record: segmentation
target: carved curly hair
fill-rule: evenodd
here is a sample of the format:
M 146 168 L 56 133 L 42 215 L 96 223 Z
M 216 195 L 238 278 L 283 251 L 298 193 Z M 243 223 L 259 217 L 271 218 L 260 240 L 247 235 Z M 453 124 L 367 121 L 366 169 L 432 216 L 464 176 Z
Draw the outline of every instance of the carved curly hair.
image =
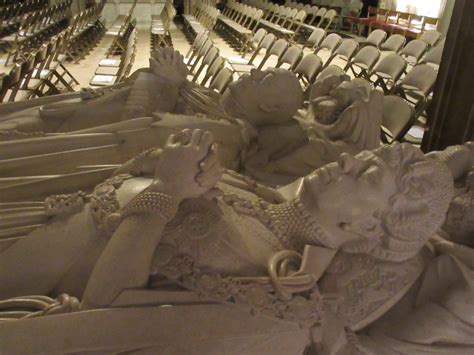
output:
M 453 179 L 447 166 L 440 161 L 433 159 L 427 159 L 419 149 L 407 143 L 402 144 L 396 143 L 392 145 L 385 145 L 373 152 L 385 162 L 396 176 L 397 192 L 389 198 L 388 207 L 374 214 L 380 221 L 384 233 L 377 241 L 357 240 L 342 246 L 343 250 L 350 253 L 364 253 L 369 254 L 379 259 L 399 262 L 409 259 L 418 253 L 422 247 L 437 231 L 443 225 L 450 202 L 454 196 Z

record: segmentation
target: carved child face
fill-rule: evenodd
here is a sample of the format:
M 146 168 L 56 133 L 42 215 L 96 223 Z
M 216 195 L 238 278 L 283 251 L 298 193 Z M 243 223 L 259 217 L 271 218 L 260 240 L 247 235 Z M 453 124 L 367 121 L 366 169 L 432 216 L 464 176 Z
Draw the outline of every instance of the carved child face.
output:
M 290 72 L 286 70 L 273 68 L 264 71 L 256 70 L 252 70 L 250 75 L 244 75 L 237 81 L 230 84 L 228 90 L 223 94 L 222 102 L 225 110 L 232 116 L 246 120 L 251 124 L 256 126 L 263 125 L 284 123 L 292 118 L 302 103 L 302 90 L 296 77 Z
M 378 218 L 374 216 L 375 212 L 386 208 L 389 198 L 396 193 L 396 186 L 394 174 L 384 161 L 371 152 L 364 151 L 354 157 L 346 153 L 342 154 L 338 162 L 329 164 L 317 170 L 305 177 L 301 191 L 299 192 L 301 200 L 320 226 L 334 243 L 336 247 L 357 238 L 367 238 L 380 235 L 381 226 Z

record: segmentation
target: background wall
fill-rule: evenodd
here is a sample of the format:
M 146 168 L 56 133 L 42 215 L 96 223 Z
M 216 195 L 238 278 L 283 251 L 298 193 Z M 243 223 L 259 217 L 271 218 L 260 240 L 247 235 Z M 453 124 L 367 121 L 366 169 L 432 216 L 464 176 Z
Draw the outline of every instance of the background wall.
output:
M 165 3 L 165 0 L 138 0 L 137 4 L 134 11 L 134 17 L 139 25 L 149 25 L 151 22 L 151 15 L 159 15 Z M 133 0 L 107 0 L 106 4 L 103 11 L 103 16 L 109 25 L 118 15 L 126 15 L 133 4 Z

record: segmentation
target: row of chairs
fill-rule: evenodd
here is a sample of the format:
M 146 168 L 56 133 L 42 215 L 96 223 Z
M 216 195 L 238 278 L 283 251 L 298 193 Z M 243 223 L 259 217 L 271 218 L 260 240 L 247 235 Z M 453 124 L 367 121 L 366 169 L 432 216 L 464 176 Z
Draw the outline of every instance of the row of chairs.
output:
M 160 14 L 161 15 L 152 15 L 152 19 L 150 31 L 151 35 L 151 43 L 152 51 L 157 48 L 164 46 L 165 47 L 172 47 L 172 39 L 171 35 L 170 30 L 171 25 L 177 13 L 176 9 L 175 9 L 171 0 L 167 0 Z
M 106 53 L 107 56 L 111 56 L 120 55 L 124 51 L 128 44 L 128 39 L 130 35 L 132 30 L 136 27 L 136 21 L 133 17 L 134 11 L 138 0 L 135 0 L 132 5 L 127 14 L 118 15 L 114 21 L 111 27 L 106 31 L 105 35 L 114 37 Z
M 195 38 L 199 34 L 207 30 L 212 30 L 217 23 L 217 19 L 220 13 L 218 9 L 208 1 L 202 0 L 198 0 L 195 4 L 194 11 L 192 15 L 183 15 L 184 25 L 184 30 L 191 38 Z
M 307 16 L 306 10 L 300 10 L 274 4 L 268 4 L 268 7 L 263 3 L 264 17 L 260 22 L 260 26 L 265 28 L 279 36 L 280 36 L 288 40 L 293 40 L 299 29 Z
M 76 63 L 85 58 L 86 55 L 94 48 L 105 33 L 106 29 L 100 18 L 103 9 L 105 5 L 106 0 L 101 0 L 100 2 L 95 4 L 94 6 L 84 10 L 74 16 L 73 17 L 69 25 L 71 32 L 67 54 L 68 60 L 74 61 Z
M 263 10 L 259 10 L 253 7 L 239 3 L 238 3 L 233 0 L 228 3 L 221 16 L 219 16 L 215 29 L 223 38 L 235 44 L 239 52 L 244 56 L 249 49 L 250 44 L 250 40 L 259 23 L 263 16 Z
M 363 42 L 359 43 L 352 39 L 344 39 L 339 35 L 335 33 L 327 35 L 327 32 L 321 29 L 316 29 L 312 34 L 304 46 L 311 48 L 316 52 L 320 50 L 324 50 L 328 52 L 330 57 L 337 55 L 341 55 L 348 60 L 353 56 L 360 47 L 368 46 L 376 48 L 385 52 L 391 52 L 400 54 L 409 65 L 412 66 L 422 63 L 431 65 L 436 69 L 440 66 L 442 52 L 444 47 L 444 41 L 437 41 L 434 47 L 430 46 L 425 40 L 413 40 L 405 45 L 406 41 L 405 37 L 395 34 L 387 38 L 387 34 L 380 30 L 375 31 L 368 36 Z M 366 53 L 372 53 L 370 61 L 364 63 L 365 67 L 376 63 L 375 62 L 378 58 L 380 52 L 378 50 L 368 49 Z
M 67 69 L 64 65 L 69 35 L 69 29 L 53 37 L 48 42 L 43 44 L 37 51 L 31 53 L 29 57 L 22 61 L 15 64 L 8 74 L 1 76 L 0 102 L 10 102 L 23 100 L 52 94 L 56 94 L 66 91 L 73 91 L 73 85 L 79 83 Z
M 275 4 L 264 0 L 249 0 L 253 5 L 264 10 L 265 14 L 265 18 L 267 21 L 269 17 L 271 21 L 276 17 L 287 17 L 287 14 L 295 10 L 305 11 L 306 15 L 304 18 L 297 20 L 295 26 L 298 26 L 302 33 L 312 30 L 317 27 L 322 27 L 326 29 L 335 28 L 337 23 L 338 12 L 339 11 L 333 8 L 319 7 L 315 5 L 304 5 L 301 9 L 289 6 Z
M 136 54 L 137 46 L 136 48 L 137 38 L 137 29 L 131 22 L 126 32 L 123 41 L 126 41 L 124 48 L 119 55 L 109 55 L 100 61 L 94 76 L 90 81 L 90 86 L 106 86 L 116 84 L 121 82 L 128 77 L 133 66 Z
M 222 94 L 233 80 L 234 72 L 226 66 L 226 59 L 221 56 L 218 49 L 214 44 L 207 31 L 203 31 L 197 35 L 185 57 L 185 62 L 189 70 L 189 79 L 193 82 L 198 83 L 203 86 Z
M 415 14 L 375 7 L 369 7 L 368 12 L 368 16 L 364 18 L 357 17 L 351 18 L 352 27 L 357 25 L 359 34 L 362 32 L 363 27 L 368 27 L 370 30 L 378 28 L 383 29 L 391 34 L 398 33 L 409 38 L 417 38 L 427 31 L 432 30 L 436 30 L 440 19 L 432 17 L 417 15 Z
M 0 0 L 0 7 L 4 7 L 17 4 L 21 4 L 30 2 L 32 0 Z M 48 4 L 48 0 L 41 0 L 39 1 L 46 5 L 43 6 L 47 6 Z
M 6 35 L 18 29 L 18 26 L 21 20 L 26 14 L 44 9 L 48 6 L 48 0 L 28 0 L 23 2 L 17 2 L 5 3 L 0 9 L 0 36 Z
M 196 38 L 186 56 L 186 62 L 191 72 L 190 80 L 218 92 L 223 93 L 231 82 L 236 71 L 228 67 L 233 60 L 222 58 L 206 32 L 202 32 Z M 417 119 L 416 111 L 404 98 L 404 91 L 399 93 L 385 95 L 383 103 L 383 114 L 381 130 L 381 140 L 388 143 L 395 140 L 401 141 Z M 339 66 L 333 65 L 324 66 L 321 59 L 316 54 L 311 53 L 303 57 L 299 62 L 287 63 L 287 59 L 300 58 L 297 47 L 287 45 L 287 56 L 282 56 L 277 66 L 282 67 L 286 66 L 297 75 L 308 93 L 309 89 L 314 82 L 334 74 L 341 75 L 345 73 Z M 408 88 L 413 79 L 409 77 L 399 84 L 399 88 Z M 276 39 L 273 34 L 266 34 L 264 29 L 259 29 L 255 36 L 263 34 Z M 373 85 L 373 79 L 372 84 L 367 80 L 367 85 Z M 280 43 L 285 40 L 279 39 Z M 368 79 L 357 79 L 365 81 Z
M 62 30 L 67 27 L 67 19 L 66 21 L 67 12 L 71 5 L 72 0 L 67 0 L 59 4 L 48 8 L 27 13 L 22 18 L 18 30 L 14 33 L 0 39 L 0 43 L 6 45 L 8 54 L 5 63 L 5 67 L 9 64 L 11 59 L 15 62 L 19 59 L 23 60 L 29 55 L 31 51 L 37 48 L 52 36 L 58 33 Z

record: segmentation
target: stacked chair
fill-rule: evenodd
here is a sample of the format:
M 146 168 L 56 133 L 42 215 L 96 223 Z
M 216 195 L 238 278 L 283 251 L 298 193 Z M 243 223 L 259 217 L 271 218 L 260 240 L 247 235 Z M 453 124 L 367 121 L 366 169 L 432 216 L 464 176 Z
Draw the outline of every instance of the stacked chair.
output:
M 73 0 L 67 0 L 59 4 L 48 8 L 42 8 L 38 10 L 28 12 L 22 15 L 18 25 L 18 29 L 13 33 L 0 39 L 0 42 L 7 47 L 8 54 L 5 63 L 6 67 L 12 59 L 14 63 L 19 60 L 25 60 L 32 51 L 36 50 L 46 41 L 54 35 L 60 32 L 67 27 L 67 12 Z
M 79 83 L 63 65 L 65 56 L 64 51 L 64 44 L 67 40 L 68 34 L 64 32 L 51 38 L 49 42 L 43 44 L 37 51 L 33 51 L 26 59 L 15 63 L 10 72 L 2 77 L 2 82 L 0 92 L 0 96 L 1 102 L 10 102 L 24 100 L 73 90 L 72 86 Z
M 220 93 L 223 93 L 226 89 L 228 85 L 233 79 L 234 71 L 227 67 L 226 66 L 226 61 L 220 54 L 218 49 L 214 44 L 207 31 L 205 31 L 198 34 L 185 57 L 185 62 L 189 69 L 189 80 L 198 83 L 203 86 L 207 87 Z
M 303 24 L 306 17 L 306 12 L 302 10 L 293 9 L 289 7 L 275 5 L 275 6 L 267 8 L 267 12 L 264 16 L 264 19 L 260 21 L 260 26 L 264 26 L 266 29 L 287 40 L 293 40 Z
M 128 44 L 128 39 L 132 31 L 136 26 L 136 21 L 133 17 L 134 10 L 136 6 L 137 1 L 135 0 L 131 7 L 126 15 L 120 15 L 115 19 L 114 24 L 111 29 L 108 30 L 105 35 L 108 36 L 113 36 L 112 44 L 110 46 L 107 51 L 107 56 L 114 56 L 119 55 L 127 48 Z
M 95 46 L 106 32 L 106 28 L 100 20 L 101 13 L 105 4 L 105 0 L 100 0 L 102 1 L 94 5 L 94 6 L 83 11 L 73 17 L 69 26 L 70 30 L 70 36 L 68 40 L 67 59 L 77 63 L 87 55 Z
M 193 15 L 183 15 L 184 25 L 184 31 L 189 37 L 193 39 L 200 33 L 207 30 L 212 30 L 217 23 L 217 19 L 219 15 L 219 10 L 213 6 L 202 0 L 197 0 L 195 6 Z
M 106 32 L 105 36 L 112 36 L 116 37 L 120 35 L 125 29 L 132 20 L 132 18 L 135 8 L 136 8 L 137 0 L 134 0 L 130 8 L 127 13 L 128 14 L 122 14 L 117 16 L 110 27 Z
M 259 24 L 263 16 L 263 10 L 238 3 L 234 0 L 228 2 L 227 7 L 222 14 L 217 19 L 218 21 L 215 28 L 222 36 L 223 38 L 227 39 L 237 47 L 240 53 L 244 56 L 250 48 L 253 35 Z
M 18 30 L 22 18 L 29 13 L 38 11 L 43 9 L 48 6 L 48 0 L 30 0 L 21 2 L 11 0 L 13 1 L 2 1 L 2 4 L 0 6 L 0 37 L 3 37 Z
M 171 0 L 167 0 L 164 7 L 161 12 L 158 16 L 152 14 L 152 19 L 150 31 L 151 35 L 151 39 L 152 51 L 157 48 L 162 47 L 172 47 L 172 41 L 170 31 L 170 27 L 173 20 L 177 13 L 175 9 Z
M 111 55 L 101 60 L 93 78 L 91 80 L 89 84 L 92 86 L 106 86 L 116 84 L 121 82 L 128 77 L 133 66 L 135 58 L 136 52 L 137 30 L 134 26 L 130 26 L 131 29 L 126 38 L 126 45 L 119 55 Z

